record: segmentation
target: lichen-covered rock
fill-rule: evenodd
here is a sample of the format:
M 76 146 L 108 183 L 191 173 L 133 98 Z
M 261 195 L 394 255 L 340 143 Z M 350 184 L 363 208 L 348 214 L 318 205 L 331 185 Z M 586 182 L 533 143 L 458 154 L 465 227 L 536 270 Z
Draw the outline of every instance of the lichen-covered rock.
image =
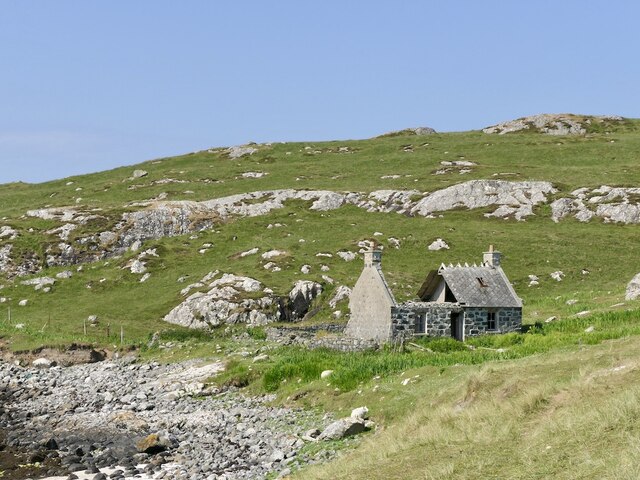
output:
M 448 249 L 450 248 L 448 244 L 442 239 L 438 238 L 430 244 L 427 248 L 431 251 L 438 251 L 444 249 Z
M 343 438 L 361 433 L 365 430 L 365 424 L 363 419 L 351 417 L 341 419 L 337 420 L 326 427 L 318 437 L 319 440 L 338 440 Z
M 628 284 L 626 288 L 625 296 L 625 300 L 634 300 L 640 297 L 640 273 L 637 273 Z
M 313 301 L 322 291 L 322 287 L 319 283 L 308 280 L 298 280 L 288 295 L 290 302 L 290 309 L 294 318 L 302 318 L 308 311 Z
M 587 127 L 593 122 L 599 123 L 612 122 L 618 122 L 624 119 L 618 116 L 593 116 L 587 117 L 570 114 L 540 114 L 521 118 L 514 120 L 508 121 L 492 126 L 484 128 L 483 132 L 489 134 L 504 134 L 522 131 L 536 131 L 550 135 L 584 135 L 587 131 Z
M 338 303 L 344 300 L 348 299 L 351 294 L 351 288 L 343 285 L 339 285 L 336 289 L 332 297 L 329 301 L 329 304 L 332 309 L 334 309 Z
M 6 225 L 0 227 L 0 239 L 6 238 L 7 239 L 11 240 L 15 239 L 18 235 L 17 231 L 11 227 Z
M 545 202 L 548 194 L 557 192 L 550 182 L 534 181 L 515 182 L 499 180 L 473 180 L 433 192 L 417 202 L 410 212 L 414 215 L 428 216 L 434 213 L 462 207 L 470 209 L 481 208 L 494 205 L 511 207 L 505 214 L 514 215 L 517 220 L 532 214 L 532 206 Z
M 253 147 L 247 146 L 231 146 L 226 151 L 230 159 L 236 159 L 245 156 L 251 155 L 257 152 L 259 150 Z
M 552 219 L 556 222 L 566 217 L 571 216 L 582 222 L 587 222 L 597 216 L 607 222 L 630 224 L 640 224 L 640 203 L 636 200 L 640 195 L 640 188 L 634 187 L 613 187 L 604 185 L 594 189 L 584 187 L 571 192 L 570 197 L 560 198 L 551 203 Z
M 210 289 L 207 293 L 197 292 L 191 295 L 164 317 L 165 321 L 191 328 L 204 329 L 218 326 L 223 324 L 244 323 L 251 325 L 262 325 L 277 320 L 278 317 L 273 298 L 268 294 L 260 298 L 254 298 L 251 294 L 260 291 L 262 287 L 261 283 L 255 279 L 229 274 L 225 274 L 220 278 L 214 281 L 209 285 Z M 204 287 L 204 282 L 199 284 Z
M 40 290 L 47 286 L 55 284 L 56 280 L 50 277 L 38 277 L 40 278 L 35 278 L 19 282 L 23 285 L 34 286 L 34 290 Z

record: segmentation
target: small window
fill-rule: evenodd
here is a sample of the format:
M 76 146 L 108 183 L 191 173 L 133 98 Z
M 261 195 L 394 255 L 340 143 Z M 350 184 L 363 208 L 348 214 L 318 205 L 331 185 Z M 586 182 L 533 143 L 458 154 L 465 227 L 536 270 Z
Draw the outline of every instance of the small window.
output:
M 415 334 L 425 334 L 426 332 L 426 314 L 424 313 L 418 313 L 415 317 L 414 330 Z
M 477 277 L 477 280 L 481 287 L 486 287 L 488 286 L 484 279 L 481 277 Z
M 495 330 L 497 329 L 496 318 L 496 312 L 488 312 L 487 315 L 487 330 Z

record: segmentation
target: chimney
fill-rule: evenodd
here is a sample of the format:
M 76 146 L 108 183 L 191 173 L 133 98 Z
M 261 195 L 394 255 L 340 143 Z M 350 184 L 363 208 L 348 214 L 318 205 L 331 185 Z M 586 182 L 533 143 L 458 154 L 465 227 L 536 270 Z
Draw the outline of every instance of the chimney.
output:
M 364 252 L 364 267 L 373 267 L 380 268 L 381 264 L 381 260 L 382 252 L 379 250 L 372 250 Z
M 487 266 L 494 267 L 492 268 L 500 267 L 501 257 L 501 252 L 494 250 L 493 245 L 489 245 L 489 252 L 484 252 L 483 257 L 483 263 Z

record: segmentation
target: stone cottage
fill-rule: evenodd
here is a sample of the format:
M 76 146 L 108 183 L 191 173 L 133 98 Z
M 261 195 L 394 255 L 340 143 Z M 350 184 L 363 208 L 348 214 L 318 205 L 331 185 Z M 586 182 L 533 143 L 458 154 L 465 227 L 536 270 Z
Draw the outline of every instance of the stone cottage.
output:
M 398 304 L 385 279 L 381 267 L 381 251 L 370 251 L 364 253 L 364 268 L 351 294 L 349 304 L 351 316 L 345 331 L 347 335 L 358 338 L 375 340 L 383 342 L 397 338 L 420 335 L 452 337 L 462 341 L 468 336 L 495 333 L 503 333 L 520 330 L 522 318 L 522 301 L 515 292 L 501 267 L 501 254 L 490 246 L 489 251 L 484 253 L 482 263 L 478 265 L 441 265 L 439 269 L 430 271 L 418 292 L 418 300 Z

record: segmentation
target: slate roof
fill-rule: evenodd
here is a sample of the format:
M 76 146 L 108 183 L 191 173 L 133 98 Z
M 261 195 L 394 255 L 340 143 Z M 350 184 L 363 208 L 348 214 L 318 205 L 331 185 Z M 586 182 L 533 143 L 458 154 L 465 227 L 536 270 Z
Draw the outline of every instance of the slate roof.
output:
M 438 271 L 431 271 L 420 290 L 419 295 L 422 300 L 428 299 L 435 290 L 442 276 L 458 303 L 472 307 L 522 307 L 522 302 L 513 289 L 501 267 L 492 267 L 484 264 L 479 266 L 448 266 L 442 265 Z

